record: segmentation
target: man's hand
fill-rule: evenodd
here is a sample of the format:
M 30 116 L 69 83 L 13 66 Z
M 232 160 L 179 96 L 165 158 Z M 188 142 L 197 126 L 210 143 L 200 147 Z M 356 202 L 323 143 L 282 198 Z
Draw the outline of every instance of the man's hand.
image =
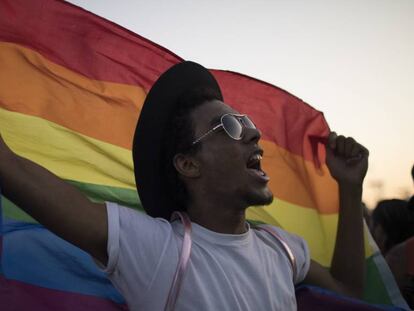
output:
M 351 137 L 337 136 L 336 132 L 331 132 L 328 138 L 328 142 L 326 148 L 327 157 L 326 159 L 327 165 L 331 174 L 339 184 L 344 184 L 361 186 L 367 171 L 368 165 L 368 157 L 369 153 L 366 148 L 358 143 Z
M 305 282 L 319 286 L 323 286 L 342 294 L 361 298 L 364 287 L 365 264 L 364 253 L 364 244 L 362 214 L 361 204 L 362 192 L 362 184 L 368 168 L 368 150 L 353 139 L 342 136 L 338 136 L 333 131 L 329 136 L 326 148 L 327 154 L 326 162 L 331 174 L 338 183 L 339 189 L 339 203 L 338 228 L 334 253 L 331 267 L 329 273 L 316 263 L 312 263 L 311 267 Z

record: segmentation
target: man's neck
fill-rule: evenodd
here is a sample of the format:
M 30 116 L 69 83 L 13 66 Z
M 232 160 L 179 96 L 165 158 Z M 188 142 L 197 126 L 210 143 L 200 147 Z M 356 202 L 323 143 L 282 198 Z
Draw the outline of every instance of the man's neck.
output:
M 196 223 L 214 232 L 230 234 L 241 234 L 246 232 L 245 213 L 246 208 L 241 208 L 233 207 L 222 203 L 217 205 L 213 202 L 204 202 L 200 203 L 194 202 L 188 208 L 187 212 L 192 222 Z

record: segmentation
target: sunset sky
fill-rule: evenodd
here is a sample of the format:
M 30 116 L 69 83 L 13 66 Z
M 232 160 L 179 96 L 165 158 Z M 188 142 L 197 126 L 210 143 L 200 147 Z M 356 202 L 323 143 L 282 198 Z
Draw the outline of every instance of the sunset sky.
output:
M 180 0 L 173 1 L 101 0 L 71 0 L 71 2 L 127 28 L 169 49 L 185 59 L 196 61 L 209 68 L 231 70 L 247 74 L 278 86 L 294 94 L 324 113 L 331 129 L 342 134 L 355 137 L 370 150 L 370 165 L 364 188 L 364 201 L 373 208 L 377 199 L 397 197 L 404 198 L 414 192 L 410 171 L 414 160 L 414 0 L 388 0 L 286 1 L 270 0 L 210 1 Z

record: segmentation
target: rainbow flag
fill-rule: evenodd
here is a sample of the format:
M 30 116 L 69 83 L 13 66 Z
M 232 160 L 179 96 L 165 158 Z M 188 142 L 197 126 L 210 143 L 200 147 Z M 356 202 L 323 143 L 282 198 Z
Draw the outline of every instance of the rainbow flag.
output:
M 83 192 L 93 201 L 113 201 L 142 211 L 134 181 L 131 148 L 134 129 L 146 94 L 161 73 L 183 59 L 166 49 L 113 23 L 65 2 L 53 0 L 1 0 L 0 6 L 0 131 L 8 145 L 18 154 L 45 167 Z M 271 206 L 248 209 L 249 220 L 278 225 L 305 238 L 310 246 L 312 258 L 328 268 L 332 259 L 338 215 L 338 187 L 328 172 L 323 147 L 317 141 L 329 133 L 329 127 L 322 114 L 288 92 L 269 84 L 235 72 L 212 70 L 222 89 L 225 101 L 239 111 L 250 115 L 263 133 L 264 168 L 271 178 L 270 186 L 276 198 Z M 96 267 L 88 255 L 52 234 L 2 196 L 3 211 L 2 232 L 3 245 L 0 274 L 0 305 L 15 306 L 20 310 L 85 310 L 90 309 L 117 310 L 126 308 L 123 298 Z M 367 284 L 365 298 L 369 302 L 402 305 L 401 297 L 371 237 L 366 233 Z

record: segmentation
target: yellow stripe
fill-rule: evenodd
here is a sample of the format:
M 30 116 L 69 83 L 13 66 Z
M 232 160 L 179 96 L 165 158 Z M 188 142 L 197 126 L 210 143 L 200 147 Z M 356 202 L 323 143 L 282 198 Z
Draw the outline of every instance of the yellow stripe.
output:
M 126 149 L 85 136 L 43 119 L 5 110 L 0 107 L 0 131 L 6 142 L 16 153 L 35 162 L 48 169 L 63 179 L 75 180 L 81 182 L 125 188 L 135 189 L 131 151 Z
M 48 121 L 39 118 L 5 110 L 0 108 L 0 130 L 6 142 L 16 153 L 45 167 L 60 177 L 66 179 L 95 184 L 131 189 L 135 189 L 131 151 L 80 134 Z M 296 205 L 276 198 L 271 205 L 264 207 L 252 207 L 247 210 L 247 219 L 256 220 L 275 225 L 279 225 L 288 231 L 300 235 L 308 242 L 311 252 L 312 258 L 325 266 L 329 266 L 332 258 L 336 234 L 337 214 L 319 214 L 317 210 Z M 366 241 L 366 257 L 372 256 L 373 252 Z
M 319 214 L 315 209 L 305 208 L 276 198 L 271 205 L 262 207 L 250 207 L 247 211 L 247 219 L 255 221 L 260 221 L 274 225 L 279 226 L 288 231 L 296 234 L 304 238 L 308 243 L 311 253 L 311 258 L 325 266 L 330 266 L 332 258 L 335 242 L 338 218 L 338 214 Z M 374 252 L 369 245 L 365 231 L 365 254 L 366 258 L 370 257 Z

